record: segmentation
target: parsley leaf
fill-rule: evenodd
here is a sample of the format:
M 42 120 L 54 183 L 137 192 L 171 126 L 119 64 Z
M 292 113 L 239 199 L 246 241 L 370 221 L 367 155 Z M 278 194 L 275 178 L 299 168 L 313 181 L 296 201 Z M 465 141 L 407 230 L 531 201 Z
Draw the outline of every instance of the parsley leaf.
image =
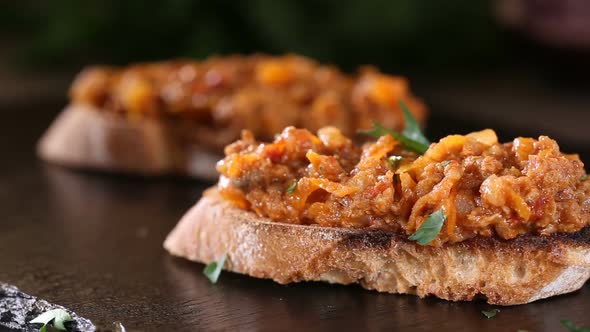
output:
M 586 174 L 580 178 L 580 181 L 583 182 L 587 180 L 588 180 L 588 174 Z
M 560 323 L 564 326 L 569 329 L 570 332 L 590 332 L 590 328 L 586 327 L 578 327 L 576 324 L 569 320 L 561 320 Z
M 298 182 L 296 180 L 288 189 L 287 187 L 286 193 L 291 194 L 294 192 L 297 186 Z
M 400 101 L 400 106 L 404 114 L 405 118 L 405 127 L 402 133 L 405 136 L 410 139 L 428 146 L 432 143 L 424 136 L 421 130 L 419 125 L 416 120 L 409 111 L 407 105 L 402 101 Z
M 388 160 L 392 167 L 395 168 L 398 166 L 399 162 L 400 162 L 404 159 L 403 156 L 394 155 L 389 157 Z
M 369 130 L 362 130 L 358 131 L 359 133 L 377 138 L 386 135 L 390 135 L 403 144 L 404 148 L 410 151 L 415 152 L 419 154 L 424 154 L 429 146 L 411 139 L 396 131 L 386 128 L 377 122 L 373 120 L 373 128 Z
M 435 239 L 438 235 L 447 217 L 446 217 L 444 208 L 440 208 L 440 209 L 430 214 L 426 220 L 422 224 L 416 232 L 409 237 L 409 240 L 417 241 L 421 245 L 425 245 L 429 243 Z
M 35 324 L 43 324 L 39 331 L 43 332 L 47 331 L 47 326 L 52 323 L 53 327 L 59 330 L 65 331 L 67 330 L 64 324 L 65 323 L 73 320 L 69 313 L 62 309 L 53 309 L 42 314 L 33 319 L 28 323 Z
M 490 319 L 496 316 L 499 311 L 500 313 L 500 309 L 493 309 L 486 311 L 487 310 L 483 310 L 481 311 L 484 316 L 489 319 Z
M 417 122 L 408 110 L 406 105 L 402 102 L 399 103 L 405 116 L 406 125 L 402 133 L 386 128 L 378 122 L 373 121 L 373 128 L 368 130 L 359 130 L 358 133 L 378 138 L 385 135 L 390 135 L 402 143 L 405 149 L 419 154 L 423 154 L 428 150 L 430 143 L 425 137 L 421 131 Z
M 226 257 L 227 259 L 227 254 L 225 254 L 217 261 L 215 261 L 208 264 L 203 271 L 204 275 L 212 282 L 210 283 L 216 283 L 219 277 L 225 263 Z

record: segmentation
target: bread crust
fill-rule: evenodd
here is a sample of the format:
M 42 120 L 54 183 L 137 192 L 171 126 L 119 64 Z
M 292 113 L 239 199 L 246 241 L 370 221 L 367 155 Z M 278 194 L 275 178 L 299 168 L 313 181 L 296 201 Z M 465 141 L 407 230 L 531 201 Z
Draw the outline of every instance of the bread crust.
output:
M 46 161 L 74 168 L 79 168 L 140 174 L 147 176 L 170 174 L 180 174 L 208 180 L 215 180 L 218 176 L 214 166 L 221 156 L 199 147 L 197 143 L 189 144 L 182 140 L 162 121 L 145 118 L 131 121 L 116 114 L 101 111 L 93 106 L 84 104 L 74 104 L 66 107 L 49 128 L 39 142 L 37 149 L 39 156 Z
M 251 212 L 236 208 L 221 198 L 215 187 L 205 192 L 201 199 L 181 220 L 164 242 L 164 247 L 173 255 L 204 263 L 212 262 L 227 253 L 226 270 L 261 278 L 268 278 L 282 284 L 304 281 L 325 281 L 330 283 L 347 284 L 359 283 L 364 288 L 382 292 L 412 294 L 422 297 L 431 295 L 451 301 L 467 301 L 484 297 L 488 303 L 498 305 L 514 305 L 527 303 L 552 296 L 572 292 L 581 288 L 590 276 L 590 227 L 576 233 L 547 236 L 525 235 L 513 240 L 480 237 L 453 244 L 445 244 L 441 247 L 421 246 L 395 233 L 376 229 L 357 229 L 285 224 L 269 221 Z

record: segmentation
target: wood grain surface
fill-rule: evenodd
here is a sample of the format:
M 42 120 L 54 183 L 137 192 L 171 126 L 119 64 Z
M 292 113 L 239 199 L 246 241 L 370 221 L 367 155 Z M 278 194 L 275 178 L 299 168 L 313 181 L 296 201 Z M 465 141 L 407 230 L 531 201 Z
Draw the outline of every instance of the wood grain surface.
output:
M 130 330 L 150 331 L 251 330 L 271 331 L 278 330 L 459 331 L 566 331 L 558 321 L 567 318 L 581 325 L 590 326 L 590 285 L 573 294 L 521 306 L 502 308 L 495 318 L 486 319 L 480 311 L 491 307 L 481 302 L 453 303 L 431 298 L 422 299 L 412 296 L 381 294 L 356 287 L 338 286 L 319 283 L 305 283 L 282 286 L 272 282 L 224 272 L 214 286 L 201 273 L 204 266 L 168 256 L 161 246 L 166 235 L 186 210 L 200 198 L 201 191 L 210 184 L 177 178 L 146 179 L 137 177 L 71 171 L 42 163 L 34 155 L 35 142 L 61 105 L 42 105 L 2 109 L 0 149 L 3 153 L 0 169 L 0 280 L 17 286 L 26 292 L 67 307 L 99 324 L 120 321 Z M 452 131 L 464 132 L 482 127 L 476 119 L 462 120 L 446 117 L 441 113 L 434 116 L 428 127 L 432 138 Z M 580 151 L 587 162 L 590 155 L 587 151 Z M 501 136 L 513 133 L 501 130 Z

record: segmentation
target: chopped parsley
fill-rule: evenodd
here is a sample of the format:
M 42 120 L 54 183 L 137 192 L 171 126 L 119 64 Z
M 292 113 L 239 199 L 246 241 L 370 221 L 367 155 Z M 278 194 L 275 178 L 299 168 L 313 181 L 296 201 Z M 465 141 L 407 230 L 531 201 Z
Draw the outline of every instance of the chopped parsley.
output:
M 402 143 L 405 149 L 422 155 L 429 149 L 430 142 L 424 135 L 415 119 L 408 110 L 406 104 L 400 101 L 400 105 L 405 117 L 405 128 L 402 133 L 386 128 L 378 122 L 373 121 L 373 128 L 368 130 L 360 130 L 359 133 L 377 138 L 386 135 L 390 135 Z
M 443 168 L 450 164 L 452 162 L 449 160 L 445 160 L 447 161 L 443 161 L 441 164 L 441 165 Z
M 490 319 L 496 316 L 499 311 L 500 313 L 500 309 L 492 309 L 490 310 L 482 310 L 481 312 L 486 318 Z
M 401 134 L 412 140 L 420 143 L 428 147 L 431 143 L 425 136 L 422 132 L 418 123 L 409 110 L 406 104 L 402 101 L 400 101 L 400 106 L 404 114 L 405 118 L 405 127 Z
M 298 182 L 296 180 L 292 185 L 287 188 L 286 193 L 290 194 L 294 193 L 295 190 L 297 186 Z
M 588 178 L 588 174 L 586 174 L 580 178 L 580 181 L 583 182 L 587 180 Z
M 444 208 L 440 208 L 440 209 L 436 211 L 429 215 L 416 232 L 409 237 L 409 240 L 416 241 L 421 245 L 425 245 L 429 243 L 435 239 L 438 235 L 447 217 L 446 217 Z
M 216 283 L 219 277 L 225 263 L 228 254 L 224 254 L 218 261 L 215 261 L 208 264 L 203 271 L 203 273 L 211 282 L 212 283 Z
M 47 326 L 50 324 L 54 327 L 52 328 L 63 331 L 67 331 L 67 330 L 64 324 L 65 323 L 73 320 L 69 313 L 62 309 L 54 309 L 46 312 L 38 316 L 28 323 L 35 324 L 43 324 L 39 331 L 40 332 L 47 332 Z
M 393 168 L 396 168 L 403 159 L 403 156 L 395 155 L 394 156 L 390 156 L 388 159 L 389 162 Z
M 561 320 L 560 323 L 564 326 L 569 329 L 570 332 L 590 332 L 590 328 L 586 327 L 578 327 L 576 324 L 569 320 Z

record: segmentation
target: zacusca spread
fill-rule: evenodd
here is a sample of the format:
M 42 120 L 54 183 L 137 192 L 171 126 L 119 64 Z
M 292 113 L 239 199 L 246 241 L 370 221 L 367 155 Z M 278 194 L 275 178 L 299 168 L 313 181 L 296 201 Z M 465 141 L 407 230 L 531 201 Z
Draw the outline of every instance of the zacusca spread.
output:
M 288 127 L 271 144 L 257 142 L 250 131 L 244 131 L 240 140 L 226 147 L 226 157 L 217 164 L 220 175 L 219 187 L 222 197 L 240 208 L 252 210 L 259 215 L 277 222 L 338 227 L 371 227 L 388 229 L 408 235 L 413 234 L 434 211 L 444 208 L 446 219 L 439 234 L 430 244 L 436 246 L 446 242 L 453 243 L 479 236 L 496 236 L 503 239 L 511 239 L 526 233 L 546 235 L 558 232 L 576 232 L 590 222 L 590 181 L 585 181 L 585 170 L 578 156 L 561 153 L 557 143 L 549 137 L 529 138 L 517 138 L 510 143 L 500 144 L 494 131 L 488 129 L 466 135 L 450 135 L 432 144 L 422 156 L 404 150 L 401 143 L 389 135 L 381 136 L 377 141 L 358 146 L 334 127 L 323 127 L 315 135 L 307 130 Z M 398 156 L 391 162 L 390 156 Z
M 220 149 L 239 138 L 242 129 L 249 129 L 260 139 L 270 140 L 285 127 L 292 125 L 316 131 L 327 124 L 335 126 L 348 135 L 353 135 L 357 129 L 370 127 L 372 118 L 391 128 L 402 129 L 404 122 L 399 103 L 401 99 L 409 105 L 419 122 L 423 122 L 426 115 L 426 109 L 420 100 L 411 95 L 406 78 L 382 74 L 373 68 L 363 68 L 358 75 L 350 76 L 331 66 L 321 65 L 314 61 L 303 57 L 291 55 L 277 57 L 254 55 L 244 56 L 212 57 L 202 62 L 183 60 L 135 65 L 125 68 L 95 67 L 84 70 L 74 82 L 70 92 L 72 103 L 90 104 L 101 110 L 133 118 L 158 117 L 189 127 L 187 131 L 191 137 L 205 148 Z

